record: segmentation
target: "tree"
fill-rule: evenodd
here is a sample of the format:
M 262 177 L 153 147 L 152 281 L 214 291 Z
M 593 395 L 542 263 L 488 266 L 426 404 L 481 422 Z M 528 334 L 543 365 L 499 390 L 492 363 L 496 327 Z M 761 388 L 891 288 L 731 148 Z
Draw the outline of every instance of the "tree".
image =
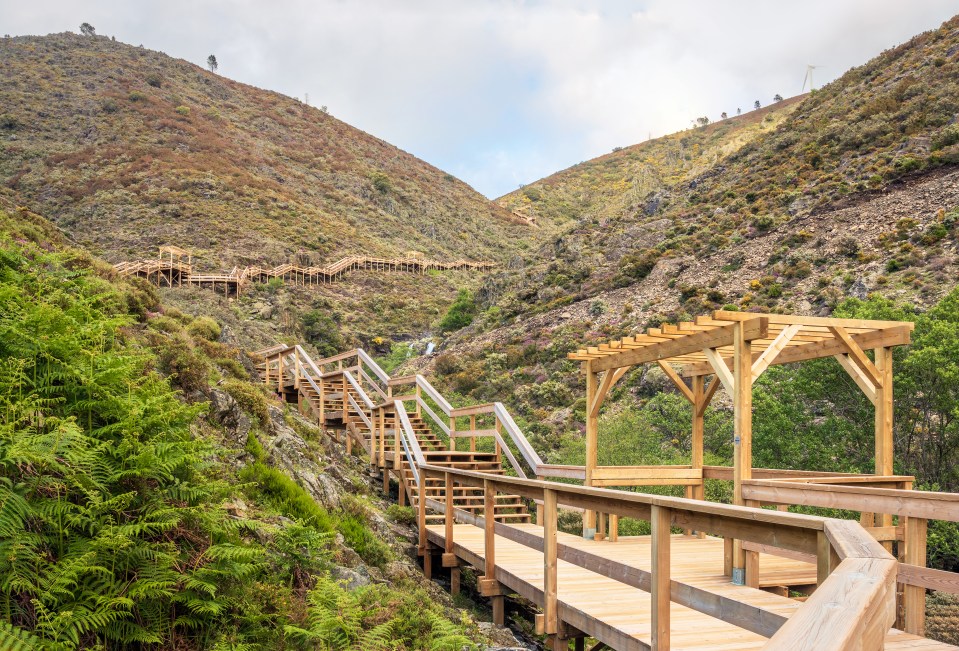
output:
M 469 325 L 472 321 L 476 312 L 476 306 L 473 298 L 467 289 L 460 289 L 455 300 L 439 324 L 441 329 L 447 332 L 460 329 Z
M 739 115 L 741 114 L 741 108 L 737 108 L 736 110 L 736 114 Z
M 773 98 L 775 102 L 779 102 L 783 100 L 783 96 L 782 98 L 781 94 L 777 93 Z
M 704 116 L 705 117 L 700 117 L 696 119 L 696 122 L 698 126 L 703 127 L 707 126 L 710 122 L 709 118 Z
M 80 25 L 80 31 L 82 35 L 87 36 L 96 36 L 95 28 L 89 23 L 85 22 Z
M 207 65 L 211 72 L 215 72 L 218 68 L 218 63 L 215 55 L 212 54 L 207 57 Z
M 759 109 L 761 106 L 761 104 L 759 100 L 756 100 L 754 103 L 754 109 Z
M 726 112 L 722 112 L 721 115 L 721 119 L 726 120 L 728 116 Z

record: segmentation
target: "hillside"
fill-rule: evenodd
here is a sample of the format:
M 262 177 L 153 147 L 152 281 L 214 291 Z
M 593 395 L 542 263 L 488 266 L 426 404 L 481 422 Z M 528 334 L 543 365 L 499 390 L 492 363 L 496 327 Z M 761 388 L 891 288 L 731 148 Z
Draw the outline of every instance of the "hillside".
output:
M 738 123 L 749 115 L 624 149 L 532 184 L 499 200 L 501 204 L 520 211 L 528 209 L 550 221 L 567 221 L 571 226 L 540 252 L 541 264 L 516 281 L 515 305 L 507 299 L 501 310 L 508 315 L 546 311 L 562 303 L 588 299 L 617 287 L 629 287 L 642 322 L 660 313 L 680 309 L 691 314 L 728 304 L 749 308 L 828 312 L 838 292 L 855 285 L 857 293 L 896 291 L 927 305 L 947 289 L 938 276 L 954 259 L 954 219 L 945 217 L 959 204 L 950 170 L 959 160 L 959 99 L 959 17 L 856 68 L 787 109 L 788 113 L 765 116 L 773 128 L 736 133 Z M 678 170 L 670 161 L 688 159 Z M 889 210 L 872 210 L 886 203 Z
M 175 243 L 191 250 L 212 269 L 253 263 L 280 264 L 299 254 L 322 264 L 349 253 L 394 254 L 416 249 L 436 258 L 507 259 L 528 237 L 531 229 L 460 181 L 401 150 L 298 100 L 238 83 L 164 54 L 99 37 L 85 37 L 67 33 L 41 37 L 17 37 L 0 40 L 0 179 L 32 210 L 49 216 L 75 240 L 111 261 L 153 254 L 157 245 Z

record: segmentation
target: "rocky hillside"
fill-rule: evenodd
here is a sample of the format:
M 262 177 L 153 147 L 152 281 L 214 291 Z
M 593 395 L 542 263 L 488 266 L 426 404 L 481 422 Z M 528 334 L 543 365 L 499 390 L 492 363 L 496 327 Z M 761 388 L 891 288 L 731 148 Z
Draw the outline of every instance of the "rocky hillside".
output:
M 460 181 L 405 152 L 293 98 L 241 84 L 164 54 L 102 38 L 68 34 L 0 39 L 0 182 L 16 193 L 19 203 L 51 218 L 79 243 L 112 261 L 150 253 L 160 244 L 175 243 L 193 250 L 210 269 L 248 263 L 282 264 L 297 253 L 322 263 L 359 250 L 385 255 L 417 250 L 436 256 L 505 260 L 528 240 L 532 229 Z
M 570 225 L 541 251 L 540 263 L 515 280 L 500 305 L 503 316 L 547 311 L 625 287 L 642 323 L 667 310 L 695 314 L 729 304 L 745 309 L 777 309 L 828 313 L 837 295 L 854 286 L 859 293 L 874 291 L 902 293 L 926 305 L 947 290 L 955 255 L 956 198 L 952 172 L 959 158 L 959 16 L 853 70 L 784 111 L 761 117 L 760 125 L 772 122 L 770 129 L 736 130 L 741 117 L 619 151 L 542 180 L 499 200 L 520 213 L 526 210 Z M 669 161 L 686 161 L 678 168 Z

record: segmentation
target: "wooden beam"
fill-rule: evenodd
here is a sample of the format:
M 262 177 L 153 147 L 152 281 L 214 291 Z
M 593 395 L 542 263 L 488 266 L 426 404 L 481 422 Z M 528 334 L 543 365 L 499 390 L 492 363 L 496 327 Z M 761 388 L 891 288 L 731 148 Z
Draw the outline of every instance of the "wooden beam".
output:
M 852 362 L 848 354 L 837 354 L 834 357 L 840 364 L 874 406 L 877 404 L 877 389 L 870 378 L 865 373 L 861 367 Z
M 703 352 L 707 358 L 709 364 L 718 379 L 722 384 L 729 395 L 733 396 L 735 391 L 733 374 L 728 367 L 726 362 L 715 349 L 704 349 Z
M 773 365 L 792 363 L 831 356 L 847 352 L 842 342 L 833 338 L 829 338 L 806 344 L 786 347 L 774 361 Z M 906 324 L 899 327 L 853 334 L 849 336 L 864 349 L 882 347 L 889 347 L 910 344 L 912 324 Z M 706 362 L 692 362 L 683 367 L 681 374 L 687 377 L 697 375 L 709 374 L 713 372 L 712 366 Z M 758 352 L 753 359 L 758 359 Z
M 694 398 L 692 390 L 686 385 L 684 380 L 679 375 L 672 367 L 672 366 L 662 360 L 656 360 L 659 366 L 676 387 L 686 398 L 689 402 L 694 403 Z
M 752 378 L 754 382 L 756 381 L 798 332 L 802 326 L 796 324 L 792 324 L 783 329 L 776 338 L 760 355 L 752 364 Z
M 875 387 L 880 387 L 882 383 L 882 379 L 880 372 L 876 366 L 865 354 L 861 347 L 854 341 L 843 327 L 839 326 L 830 326 L 829 329 L 836 339 L 842 342 L 846 350 L 846 353 L 852 362 L 865 373 Z
M 631 367 L 623 367 L 607 371 L 604 374 L 596 395 L 590 407 L 590 415 L 596 417 L 610 390 L 629 369 Z
M 735 323 L 705 331 L 696 332 L 650 344 L 640 348 L 625 350 L 591 361 L 594 372 L 646 363 L 700 351 L 705 348 L 714 348 L 732 345 Z M 769 320 L 765 317 L 754 317 L 740 324 L 747 340 L 759 339 L 767 336 Z
M 592 483 L 593 473 L 597 465 L 598 453 L 598 416 L 590 410 L 586 415 L 585 458 L 585 475 L 584 484 L 588 486 Z M 598 360 L 592 360 L 585 363 L 586 371 L 586 402 L 591 407 L 596 402 L 598 393 L 598 375 L 595 370 L 595 366 Z M 595 533 L 596 513 L 588 510 L 583 517 L 583 538 L 591 539 Z
M 706 389 L 704 396 L 698 407 L 696 407 L 696 415 L 701 418 L 703 417 L 713 397 L 721 383 L 715 376 L 713 380 Z
M 818 317 L 798 315 L 774 314 L 765 315 L 769 318 L 770 323 L 788 325 L 797 324 L 805 326 L 814 326 L 823 327 L 838 326 L 846 328 L 854 328 L 876 330 L 893 328 L 905 326 L 912 330 L 914 326 L 911 322 L 876 320 L 851 319 L 828 317 Z M 741 321 L 748 320 L 752 315 L 748 313 L 720 310 L 713 312 L 713 319 L 720 321 Z

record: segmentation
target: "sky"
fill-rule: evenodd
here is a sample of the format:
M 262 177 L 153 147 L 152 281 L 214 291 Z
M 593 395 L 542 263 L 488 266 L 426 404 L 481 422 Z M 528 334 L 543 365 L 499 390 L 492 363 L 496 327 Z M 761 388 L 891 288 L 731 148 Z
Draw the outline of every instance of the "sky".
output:
M 695 118 L 749 110 L 758 99 L 765 107 L 777 93 L 787 98 L 801 92 L 808 63 L 813 65 L 816 88 L 922 31 L 935 28 L 957 11 L 956 0 L 642 0 L 203 0 L 0 0 L 0 32 L 15 35 L 77 31 L 81 22 L 90 22 L 99 33 L 203 65 L 210 53 L 215 54 L 221 75 L 328 107 L 329 113 L 456 175 L 490 198 L 611 150 L 687 128 Z

